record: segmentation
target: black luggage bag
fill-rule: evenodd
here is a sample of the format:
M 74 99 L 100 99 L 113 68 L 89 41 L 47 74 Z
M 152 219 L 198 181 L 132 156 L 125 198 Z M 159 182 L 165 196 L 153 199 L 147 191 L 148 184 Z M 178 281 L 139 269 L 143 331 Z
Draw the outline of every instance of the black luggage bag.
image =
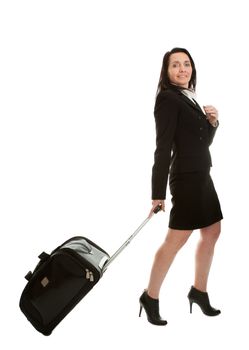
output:
M 78 236 L 71 238 L 56 248 L 49 254 L 44 252 L 39 255 L 40 260 L 33 272 L 30 271 L 25 277 L 28 281 L 21 295 L 19 306 L 21 310 L 34 327 L 38 331 L 45 335 L 50 335 L 54 329 L 62 320 L 91 289 L 99 281 L 107 267 L 121 252 L 130 242 L 150 219 L 149 216 L 138 228 L 111 257 L 101 248 L 86 237 Z M 156 213 L 162 208 L 159 206 L 153 211 Z

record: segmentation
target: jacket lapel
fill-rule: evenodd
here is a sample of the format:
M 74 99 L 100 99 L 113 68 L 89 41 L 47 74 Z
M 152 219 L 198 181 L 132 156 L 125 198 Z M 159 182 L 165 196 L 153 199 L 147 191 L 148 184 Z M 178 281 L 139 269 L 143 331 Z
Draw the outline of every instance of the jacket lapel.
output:
M 195 103 L 192 101 L 179 90 L 179 89 L 172 85 L 170 88 L 172 90 L 179 95 L 180 98 L 182 99 L 187 103 L 193 108 L 202 113 L 202 114 L 206 119 L 206 114 L 204 113 L 202 109 L 196 101 L 195 102 L 197 103 Z
M 196 103 L 192 102 L 189 98 L 180 92 L 179 93 L 179 94 L 183 100 L 187 103 L 192 107 L 200 112 L 206 117 L 205 113 L 203 111 L 197 102 L 194 100 Z

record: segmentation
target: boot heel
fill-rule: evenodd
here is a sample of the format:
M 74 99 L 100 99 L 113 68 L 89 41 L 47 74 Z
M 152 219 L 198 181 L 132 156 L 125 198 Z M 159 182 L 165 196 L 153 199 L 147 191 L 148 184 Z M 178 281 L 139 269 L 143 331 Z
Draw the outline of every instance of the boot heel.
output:
M 189 301 L 190 307 L 190 312 L 192 315 L 192 307 L 193 301 Z
M 141 315 L 143 307 L 141 306 L 140 305 L 139 316 L 140 318 L 141 316 Z

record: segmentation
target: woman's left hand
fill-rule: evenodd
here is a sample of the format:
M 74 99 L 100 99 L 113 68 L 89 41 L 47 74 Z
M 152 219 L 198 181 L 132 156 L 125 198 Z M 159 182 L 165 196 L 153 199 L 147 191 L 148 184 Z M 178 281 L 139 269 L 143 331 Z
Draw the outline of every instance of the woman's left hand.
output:
M 209 121 L 211 125 L 215 127 L 216 125 L 217 127 L 218 115 L 218 111 L 215 107 L 211 105 L 206 105 L 208 106 L 203 106 L 205 112 L 207 117 L 208 122 Z

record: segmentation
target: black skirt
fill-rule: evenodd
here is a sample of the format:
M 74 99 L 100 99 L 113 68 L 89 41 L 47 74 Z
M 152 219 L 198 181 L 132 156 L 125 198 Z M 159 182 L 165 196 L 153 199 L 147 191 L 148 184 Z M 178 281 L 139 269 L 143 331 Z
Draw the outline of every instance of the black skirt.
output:
M 186 230 L 193 230 L 209 226 L 223 219 L 222 210 L 221 212 L 220 203 L 212 180 L 209 171 L 207 171 L 184 173 L 171 173 L 169 179 L 169 185 L 172 198 L 172 206 L 169 219 L 169 227 L 173 229 Z

